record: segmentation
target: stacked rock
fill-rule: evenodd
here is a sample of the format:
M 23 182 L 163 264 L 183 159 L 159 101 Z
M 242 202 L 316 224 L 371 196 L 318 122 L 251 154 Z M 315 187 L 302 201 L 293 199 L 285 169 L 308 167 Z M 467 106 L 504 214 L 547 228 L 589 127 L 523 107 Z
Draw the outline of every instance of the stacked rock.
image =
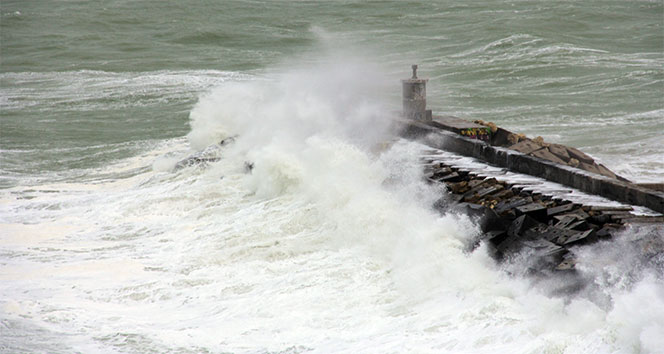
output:
M 643 222 L 659 224 L 664 223 L 664 217 L 641 217 L 631 213 L 632 206 L 586 206 L 525 190 L 521 187 L 491 178 L 484 177 L 431 159 L 423 159 L 423 164 L 426 179 L 431 183 L 442 183 L 450 193 L 442 198 L 435 205 L 443 213 L 455 206 L 472 216 L 476 217 L 483 234 L 470 245 L 471 250 L 483 241 L 488 245 L 493 257 L 499 261 L 525 250 L 530 251 L 532 272 L 552 272 L 573 271 L 575 264 L 574 247 L 592 244 L 601 239 L 608 239 L 614 236 L 628 223 Z M 664 253 L 664 244 L 659 244 L 654 248 Z

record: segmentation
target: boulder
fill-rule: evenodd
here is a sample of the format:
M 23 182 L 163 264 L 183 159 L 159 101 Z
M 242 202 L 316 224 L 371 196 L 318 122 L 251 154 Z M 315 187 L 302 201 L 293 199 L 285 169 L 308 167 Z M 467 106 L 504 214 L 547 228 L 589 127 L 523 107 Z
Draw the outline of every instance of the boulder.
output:
M 578 168 L 582 169 L 586 171 L 601 175 L 604 175 L 600 169 L 597 164 L 592 163 L 580 162 Z M 614 177 L 612 178 L 615 178 L 615 174 Z
M 516 139 L 512 138 L 512 140 L 510 140 L 510 136 L 511 136 L 515 135 L 513 133 L 505 129 L 498 127 L 496 132 L 493 133 L 491 139 L 491 144 L 493 145 L 502 146 L 506 146 L 511 145 L 517 143 Z
M 508 235 L 514 237 L 518 237 L 522 236 L 524 231 L 539 226 L 540 224 L 538 221 L 524 214 L 515 219 L 509 226 L 507 232 Z
M 617 177 L 615 173 L 614 173 L 605 166 L 601 164 L 597 164 L 597 166 L 599 170 L 602 175 L 616 179 Z
M 532 141 L 539 145 L 543 147 L 548 147 L 550 144 L 544 142 L 544 139 L 540 136 L 535 137 L 537 138 L 532 139 Z
M 570 158 L 570 159 L 567 164 L 572 167 L 576 167 L 575 168 L 579 166 L 580 161 L 574 158 Z
M 542 149 L 534 151 L 531 153 L 529 155 L 544 159 L 550 161 L 554 162 L 559 164 L 566 165 L 566 161 L 563 160 L 558 157 L 554 154 L 550 152 L 547 148 L 542 148 Z
M 521 152 L 525 154 L 529 154 L 535 151 L 544 148 L 531 140 L 525 140 L 521 141 L 509 147 L 512 149 Z
M 594 163 L 594 159 L 588 155 L 575 148 L 571 147 L 566 147 L 569 156 L 578 160 L 581 162 L 589 163 L 590 164 Z
M 552 144 L 547 148 L 550 152 L 566 162 L 570 160 L 570 157 L 565 146 L 558 144 Z
M 511 145 L 518 143 L 519 139 L 519 137 L 515 134 L 511 133 L 506 136 L 507 144 L 508 142 L 510 146 Z

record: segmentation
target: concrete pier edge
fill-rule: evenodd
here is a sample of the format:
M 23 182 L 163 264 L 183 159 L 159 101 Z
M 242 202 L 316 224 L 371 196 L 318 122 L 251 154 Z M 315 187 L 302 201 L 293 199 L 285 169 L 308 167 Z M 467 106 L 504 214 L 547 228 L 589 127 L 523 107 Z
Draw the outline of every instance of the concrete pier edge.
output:
M 568 166 L 562 165 L 506 148 L 490 145 L 482 141 L 468 138 L 435 127 L 423 122 L 408 119 L 404 119 L 399 122 L 401 126 L 401 135 L 412 140 L 419 140 L 432 147 L 449 151 L 481 160 L 499 167 L 507 168 L 514 171 L 539 177 L 574 188 L 586 193 L 598 195 L 613 200 L 624 203 L 646 207 L 660 213 L 664 213 L 664 193 L 642 187 L 632 183 L 621 181 Z

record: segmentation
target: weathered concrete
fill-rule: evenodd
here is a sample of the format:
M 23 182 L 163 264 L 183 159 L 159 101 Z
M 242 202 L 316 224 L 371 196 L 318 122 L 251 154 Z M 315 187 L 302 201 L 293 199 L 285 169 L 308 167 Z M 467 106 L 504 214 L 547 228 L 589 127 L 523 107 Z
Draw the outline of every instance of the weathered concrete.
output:
M 412 65 L 413 72 L 412 77 L 409 79 L 402 80 L 403 115 L 407 118 L 422 121 L 431 121 L 431 113 L 426 111 L 426 87 L 427 79 L 417 79 L 417 65 Z
M 639 186 L 653 190 L 664 192 L 664 183 L 638 183 Z
M 403 120 L 402 135 L 409 138 L 422 140 L 426 144 L 435 148 L 441 149 L 476 158 L 494 165 L 510 169 L 514 171 L 540 177 L 555 182 L 578 189 L 584 192 L 602 196 L 606 198 L 629 204 L 643 206 L 664 214 L 664 192 L 644 188 L 632 183 L 611 178 L 524 154 L 504 147 L 492 146 L 480 140 L 466 138 L 457 134 L 442 130 L 430 124 L 411 120 Z M 575 154 L 587 161 L 583 153 Z
M 485 141 L 489 140 L 491 135 L 491 131 L 489 127 L 477 124 L 452 116 L 436 116 L 438 115 L 432 117 L 431 125 L 468 137 Z
M 525 154 L 529 154 L 538 150 L 543 149 L 543 147 L 530 140 L 525 140 L 517 143 L 509 147 L 512 149 L 520 152 Z

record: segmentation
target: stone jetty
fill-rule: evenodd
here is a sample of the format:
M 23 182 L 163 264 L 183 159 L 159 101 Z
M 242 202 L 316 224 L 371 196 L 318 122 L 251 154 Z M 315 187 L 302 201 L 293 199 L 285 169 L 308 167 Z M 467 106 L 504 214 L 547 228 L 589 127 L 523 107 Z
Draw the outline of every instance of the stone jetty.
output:
M 482 231 L 481 236 L 470 245 L 470 250 L 483 242 L 498 261 L 519 253 L 528 252 L 531 260 L 530 271 L 541 274 L 575 271 L 575 249 L 616 237 L 627 227 L 645 224 L 651 231 L 637 241 L 644 254 L 664 254 L 664 193 L 660 184 L 637 185 L 618 175 L 576 148 L 545 142 L 541 137 L 531 138 L 509 131 L 489 122 L 464 120 L 456 117 L 435 115 L 426 109 L 426 80 L 417 78 L 417 66 L 413 66 L 413 77 L 402 81 L 404 101 L 401 135 L 407 138 L 417 140 L 432 148 L 422 152 L 422 168 L 428 182 L 443 185 L 449 192 L 438 201 L 435 207 L 445 212 L 452 208 L 463 211 L 476 219 Z

